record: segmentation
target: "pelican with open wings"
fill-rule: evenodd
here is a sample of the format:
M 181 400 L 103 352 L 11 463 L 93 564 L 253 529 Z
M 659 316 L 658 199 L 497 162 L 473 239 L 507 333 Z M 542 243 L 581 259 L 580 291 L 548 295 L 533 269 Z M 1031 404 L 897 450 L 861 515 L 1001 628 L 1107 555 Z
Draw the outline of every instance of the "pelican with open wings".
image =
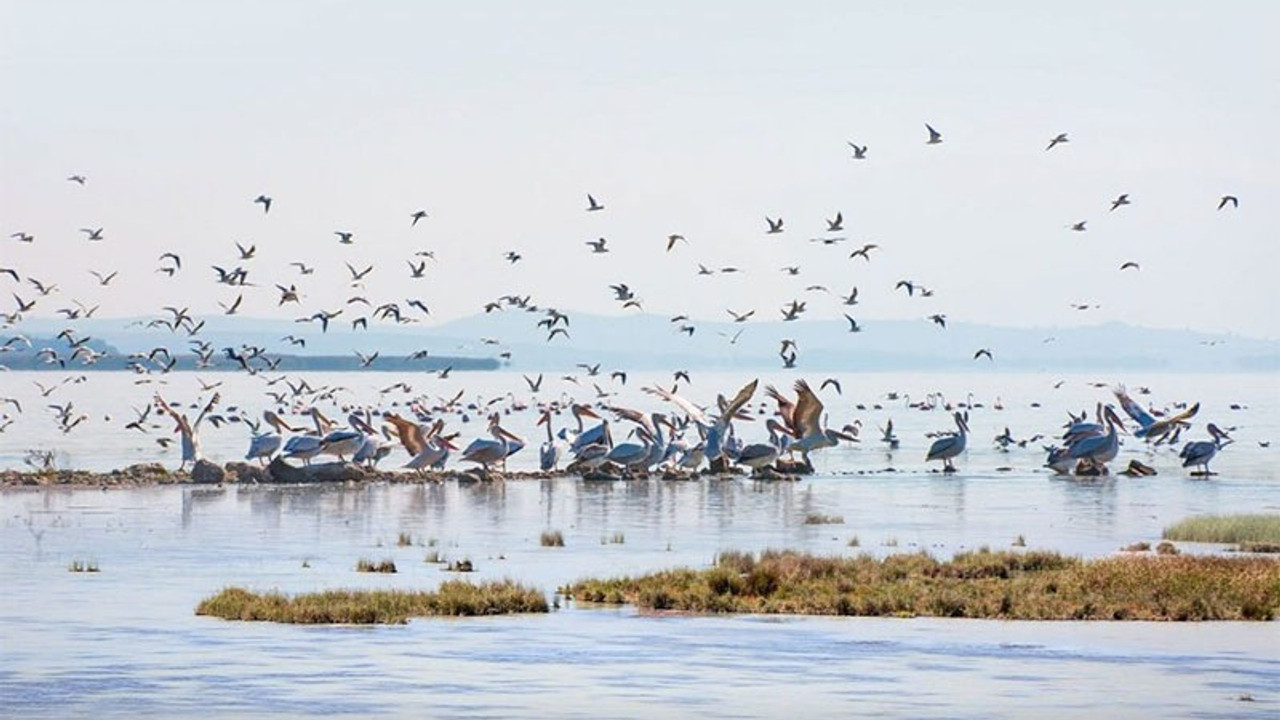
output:
M 704 435 L 704 455 L 715 469 L 718 463 L 722 465 L 729 425 L 749 401 L 758 387 L 758 380 L 753 380 L 746 385 L 730 400 L 725 400 L 721 395 L 717 400 L 719 414 L 714 417 L 708 415 L 704 410 L 672 391 L 668 391 L 658 386 L 644 388 L 645 392 L 659 397 L 678 406 L 701 431 Z

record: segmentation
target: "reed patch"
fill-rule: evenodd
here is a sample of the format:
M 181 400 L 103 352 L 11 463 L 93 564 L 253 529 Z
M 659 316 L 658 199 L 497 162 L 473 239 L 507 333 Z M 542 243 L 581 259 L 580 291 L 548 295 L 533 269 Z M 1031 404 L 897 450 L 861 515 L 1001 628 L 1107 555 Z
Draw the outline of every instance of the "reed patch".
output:
M 201 602 L 196 609 L 196 614 L 230 620 L 309 624 L 402 624 L 412 617 L 451 616 L 480 616 L 522 613 L 546 613 L 550 609 L 542 592 L 508 580 L 475 584 L 460 580 L 444 582 L 436 591 L 372 590 L 334 590 L 290 596 L 276 591 L 257 593 L 238 587 L 228 587 Z
M 983 548 L 942 562 L 924 553 L 898 554 L 879 559 L 866 555 L 855 557 L 822 557 L 790 551 L 766 551 L 758 556 L 741 552 L 722 552 L 711 568 L 667 570 L 632 578 L 586 579 L 561 590 L 578 601 L 635 605 L 643 609 L 711 613 L 742 613 L 1022 619 L 1037 620 L 1273 620 L 1280 611 L 1280 563 L 1271 558 L 1168 555 L 1125 555 L 1088 561 L 1051 552 L 993 551 Z
M 1165 528 L 1161 536 L 1166 540 L 1225 544 L 1266 543 L 1280 544 L 1280 514 L 1239 514 L 1218 516 L 1211 515 L 1190 517 Z

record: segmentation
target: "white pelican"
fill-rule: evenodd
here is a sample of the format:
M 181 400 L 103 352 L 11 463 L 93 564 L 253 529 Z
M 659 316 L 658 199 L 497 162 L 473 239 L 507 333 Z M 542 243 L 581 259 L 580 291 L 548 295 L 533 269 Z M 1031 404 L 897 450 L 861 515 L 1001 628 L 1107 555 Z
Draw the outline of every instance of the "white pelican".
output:
M 1189 442 L 1182 449 L 1179 455 L 1183 460 L 1183 468 L 1197 466 L 1202 468 L 1203 476 L 1212 475 L 1208 467 L 1209 463 L 1220 449 L 1233 441 L 1228 435 L 1214 424 L 1211 423 L 1206 427 L 1213 440 Z
M 946 436 L 935 440 L 930 447 L 925 461 L 944 460 L 944 472 L 956 472 L 952 460 L 965 450 L 968 427 L 964 416 L 957 411 L 953 416 L 958 429 L 957 434 Z
M 538 422 L 539 425 L 546 424 L 547 440 L 541 447 L 539 454 L 541 471 L 552 471 L 556 469 L 566 450 L 566 444 L 556 439 L 553 433 L 551 418 L 551 410 L 547 409 L 541 416 Z

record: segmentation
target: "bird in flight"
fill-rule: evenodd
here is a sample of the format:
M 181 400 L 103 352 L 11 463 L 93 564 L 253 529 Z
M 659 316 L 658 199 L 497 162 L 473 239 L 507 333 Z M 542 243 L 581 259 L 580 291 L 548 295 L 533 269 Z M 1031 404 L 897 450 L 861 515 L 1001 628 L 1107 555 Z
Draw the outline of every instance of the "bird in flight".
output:
M 775 220 L 765 216 L 769 227 L 767 234 L 777 234 L 783 232 L 783 219 L 779 217 L 779 218 Z
M 862 160 L 866 159 L 866 153 L 868 149 L 867 145 L 860 146 L 848 140 L 847 143 L 851 148 L 853 152 L 852 159 L 858 160 Z
M 850 259 L 860 256 L 869 262 L 869 250 L 878 249 L 878 245 L 871 243 L 867 243 L 863 247 L 853 251 L 849 256 Z
M 68 177 L 66 181 L 74 182 L 82 186 L 86 185 L 86 177 L 79 174 L 75 174 Z
M 429 217 L 425 210 L 418 210 L 410 215 L 412 219 L 411 227 L 416 226 L 417 222 L 422 219 Z
M 1060 133 L 1051 140 L 1046 148 L 1046 151 L 1050 150 L 1059 144 L 1069 142 L 1067 133 Z
M 843 230 L 843 220 L 842 213 L 838 212 L 834 219 L 827 220 L 827 232 L 839 232 Z
M 606 246 L 606 239 L 602 237 L 594 241 L 585 241 L 586 244 L 592 247 L 592 252 L 596 254 L 606 253 L 609 252 Z
M 946 318 L 945 314 L 933 314 L 927 318 L 944 329 L 946 328 Z
M 334 231 L 334 234 L 339 237 L 339 243 L 348 245 L 353 244 L 353 232 L 345 231 Z
M 993 361 L 993 356 L 991 350 L 987 348 L 981 348 L 975 352 L 973 357 L 975 360 L 983 356 L 987 357 L 988 361 Z
M 1110 211 L 1113 211 L 1119 207 L 1130 204 L 1129 197 L 1130 196 L 1126 193 L 1119 195 L 1111 204 Z
M 846 313 L 844 317 L 850 323 L 849 332 L 854 333 L 861 332 L 862 328 L 857 322 L 855 318 Z
M 10 235 L 11 238 L 16 238 L 19 242 L 32 243 L 36 237 L 28 233 L 24 232 L 17 232 Z
M 670 234 L 667 238 L 667 246 L 666 251 L 669 252 L 674 246 L 676 242 L 681 241 L 687 242 L 684 236 L 679 234 Z
M 933 145 L 934 144 L 940 144 L 942 141 L 942 135 L 926 122 L 926 127 L 929 134 L 929 138 L 927 144 Z
M 104 239 L 102 234 L 103 230 L 102 226 L 95 229 L 85 228 L 81 228 L 80 231 L 86 233 L 88 241 L 100 241 Z
M 1080 221 L 1072 224 L 1070 227 L 1071 231 L 1082 232 L 1086 231 L 1086 225 L 1087 221 Z
M 1138 262 L 1129 261 L 1124 263 L 1120 266 L 1120 270 L 1131 269 L 1140 269 Z
M 272 202 L 272 198 L 263 194 L 261 194 L 254 199 L 254 203 L 262 204 L 264 209 L 264 214 L 269 213 Z
M 755 309 L 742 313 L 738 313 L 730 309 L 725 310 L 733 317 L 733 322 L 738 323 L 746 322 L 749 318 L 755 314 Z
M 858 297 L 858 288 L 855 286 L 851 288 L 851 293 L 847 296 L 842 296 L 844 304 L 850 306 L 858 304 L 857 295 Z
M 1231 204 L 1233 208 L 1238 208 L 1239 202 L 1237 197 L 1232 195 L 1223 195 L 1217 207 L 1218 211 L 1222 209 L 1228 204 Z
M 100 285 L 106 286 L 118 275 L 118 271 L 114 271 L 104 276 L 105 275 L 93 270 L 88 271 L 97 279 Z
M 604 209 L 604 206 L 596 201 L 596 199 L 590 194 L 587 195 L 589 205 L 585 210 L 589 212 L 598 211 Z

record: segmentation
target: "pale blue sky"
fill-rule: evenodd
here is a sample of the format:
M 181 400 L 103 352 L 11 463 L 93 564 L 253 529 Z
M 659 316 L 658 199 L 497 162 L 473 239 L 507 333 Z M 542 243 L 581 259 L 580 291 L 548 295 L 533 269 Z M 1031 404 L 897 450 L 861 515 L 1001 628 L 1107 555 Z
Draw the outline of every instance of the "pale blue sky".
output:
M 0 263 L 61 287 L 38 305 L 42 315 L 80 300 L 107 316 L 152 313 L 167 303 L 212 313 L 237 293 L 212 284 L 211 264 L 236 265 L 234 241 L 258 245 L 242 313 L 276 316 L 274 282 L 299 282 L 306 311 L 338 308 L 352 293 L 343 262 L 377 265 L 363 292 L 376 302 L 422 297 L 440 319 L 468 315 L 506 291 L 569 310 L 619 312 L 607 285 L 628 282 L 651 312 L 724 320 L 727 307 L 773 318 L 791 298 L 809 298 L 810 317 L 840 318 L 839 294 L 859 286 L 861 318 L 913 318 L 943 311 L 952 319 L 1024 326 L 1114 321 L 1280 338 L 1280 294 L 1276 281 L 1280 151 L 1269 137 L 1280 120 L 1280 6 L 1272 3 L 814 3 L 22 2 L 0 2 L 0 165 Z M 849 242 L 831 247 L 810 242 L 842 210 Z M 438 254 L 425 280 L 410 280 L 405 260 L 421 248 Z M 172 281 L 154 272 L 165 249 L 181 253 L 185 269 Z M 936 290 L 931 299 L 907 298 L 892 285 L 907 277 Z M 698 264 L 744 267 L 740 276 L 697 277 Z M 882 245 L 870 264 L 846 257 L 862 241 Z M 116 284 L 102 289 L 86 270 L 120 270 Z M 765 236 L 765 216 L 786 218 L 785 234 Z M 867 161 L 850 160 L 846 139 L 870 146 Z M 583 242 L 602 235 L 613 252 L 593 256 Z M 108 240 L 91 245 L 77 228 L 99 226 Z M 944 133 L 942 146 L 926 146 L 925 121 Z M 287 263 L 304 259 L 319 270 L 303 279 Z M 261 192 L 276 199 L 269 216 L 250 201 Z M 691 241 L 665 254 L 665 237 L 675 231 Z M 1239 210 L 1214 210 L 1227 192 L 1240 197 Z M 588 191 L 607 205 L 602 213 L 584 213 Z M 432 216 L 410 230 L 408 214 L 421 207 Z M 1133 204 L 1108 213 L 1110 200 L 1128 192 Z M 356 232 L 355 246 L 337 245 L 338 229 Z M 1070 144 L 1043 151 L 1058 132 L 1070 133 Z M 19 230 L 38 236 L 30 246 L 7 238 Z M 83 189 L 63 179 L 74 172 L 89 176 Z M 501 258 L 510 249 L 526 258 L 512 267 Z M 1065 226 L 1087 218 L 1088 231 L 1074 234 Z M 828 286 L 833 296 L 803 290 L 814 283 Z M 1080 313 L 1070 303 L 1102 305 Z M 1118 271 L 1130 259 L 1142 270 Z

